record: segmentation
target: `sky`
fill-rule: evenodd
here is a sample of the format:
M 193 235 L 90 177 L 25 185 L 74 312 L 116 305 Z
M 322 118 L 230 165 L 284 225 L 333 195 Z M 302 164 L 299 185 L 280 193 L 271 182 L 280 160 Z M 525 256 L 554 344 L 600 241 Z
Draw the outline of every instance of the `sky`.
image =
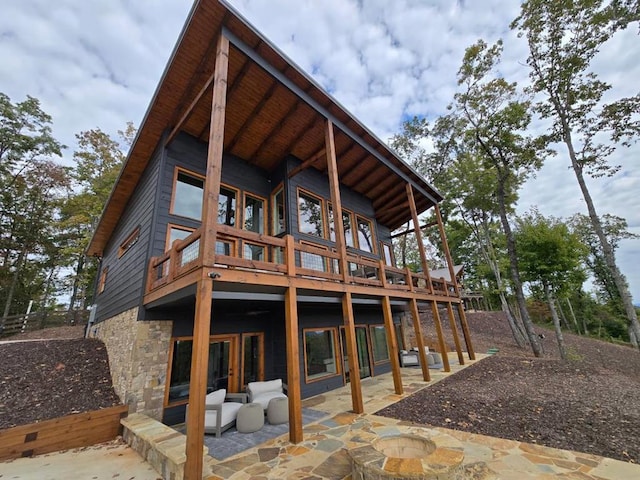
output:
M 465 48 L 481 38 L 490 43 L 502 38 L 505 45 L 500 71 L 504 77 L 523 86 L 528 83 L 527 46 L 508 26 L 519 12 L 519 0 L 230 0 L 231 4 L 282 51 L 333 95 L 340 103 L 385 142 L 400 130 L 403 121 L 417 115 L 433 120 L 444 113 L 456 90 L 456 76 Z M 67 147 L 62 161 L 71 165 L 76 133 L 96 127 L 114 135 L 131 120 L 137 127 L 142 119 L 193 2 L 186 0 L 57 0 L 0 0 L 0 90 L 17 103 L 30 95 L 39 99 L 43 110 L 53 117 L 53 135 Z M 562 145 L 557 146 L 558 152 L 522 189 L 517 211 L 521 214 L 535 205 L 543 215 L 566 218 L 577 212 L 586 213 L 586 208 Z M 613 161 L 623 166 L 615 177 L 588 181 L 599 214 L 613 214 L 626 218 L 630 231 L 640 235 L 640 169 L 638 165 L 640 146 L 617 150 Z M 601 79 L 615 86 L 607 94 L 611 99 L 637 94 L 640 75 L 640 38 L 636 27 L 616 34 L 594 60 L 593 67 Z M 640 240 L 624 240 L 617 251 L 618 264 L 628 279 L 635 304 L 640 304 Z

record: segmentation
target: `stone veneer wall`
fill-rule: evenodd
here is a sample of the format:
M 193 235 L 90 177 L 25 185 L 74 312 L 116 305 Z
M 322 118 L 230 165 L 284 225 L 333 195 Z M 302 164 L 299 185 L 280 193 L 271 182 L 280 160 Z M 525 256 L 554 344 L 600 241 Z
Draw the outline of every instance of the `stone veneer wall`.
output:
M 122 402 L 129 406 L 129 413 L 138 412 L 158 420 L 162 419 L 163 407 L 168 360 L 173 321 L 137 321 L 138 308 L 136 307 L 113 317 L 92 327 L 89 335 L 103 341 L 107 348 L 113 385 Z

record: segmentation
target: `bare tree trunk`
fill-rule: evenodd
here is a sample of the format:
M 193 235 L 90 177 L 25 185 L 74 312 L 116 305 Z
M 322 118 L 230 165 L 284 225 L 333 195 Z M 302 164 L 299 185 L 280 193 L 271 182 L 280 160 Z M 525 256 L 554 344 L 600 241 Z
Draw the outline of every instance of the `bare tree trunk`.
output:
M 16 269 L 13 276 L 10 287 L 8 292 L 3 314 L 3 321 L 8 317 L 18 281 L 20 275 L 22 270 L 23 260 L 25 258 L 26 254 L 25 250 L 21 250 L 16 261 Z
M 587 207 L 588 213 L 594 230 L 600 242 L 605 262 L 610 271 L 616 285 L 618 289 L 629 324 L 629 329 L 634 332 L 635 338 L 640 338 L 640 325 L 638 322 L 637 315 L 626 280 L 620 271 L 617 266 L 613 249 L 607 239 L 584 178 L 582 165 L 578 161 L 572 142 L 571 131 L 565 117 L 561 115 L 561 119 L 564 132 L 564 141 L 567 147 L 572 167 Z
M 498 184 L 497 198 L 499 206 L 501 223 L 507 240 L 507 248 L 513 285 L 517 303 L 521 318 L 533 352 L 536 357 L 542 357 L 542 352 L 534 326 L 528 313 L 519 272 L 515 239 L 508 220 L 505 203 L 505 197 L 504 184 L 502 178 L 500 178 Z M 503 176 L 500 172 L 499 177 Z
M 567 319 L 561 306 L 561 304 L 559 300 L 555 299 L 555 303 L 557 306 L 558 310 L 560 314 L 560 318 L 566 330 L 571 331 L 571 327 Z
M 77 301 L 77 297 L 84 265 L 84 253 L 80 252 L 76 265 L 76 269 L 74 279 L 72 292 L 69 303 L 68 312 L 75 310 L 75 305 Z
M 551 312 L 555 330 L 560 355 L 563 360 L 567 360 L 566 350 L 566 346 L 564 340 L 559 317 L 555 307 L 555 300 L 552 292 L 548 284 L 544 283 L 543 285 L 549 306 Z
M 569 298 L 566 298 L 567 305 L 568 305 L 571 316 L 577 333 L 580 334 L 580 330 L 578 322 L 573 309 L 572 306 L 571 302 Z M 586 330 L 584 333 L 586 334 Z

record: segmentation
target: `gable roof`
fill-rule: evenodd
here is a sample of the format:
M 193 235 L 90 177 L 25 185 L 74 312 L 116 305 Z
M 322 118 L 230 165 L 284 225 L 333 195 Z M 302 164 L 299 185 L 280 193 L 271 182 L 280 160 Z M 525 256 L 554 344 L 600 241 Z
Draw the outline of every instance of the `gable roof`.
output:
M 244 159 L 268 171 L 273 170 L 288 154 L 297 157 L 309 167 L 323 171 L 327 169 L 324 147 L 325 120 L 330 119 L 334 125 L 336 152 L 340 182 L 371 200 L 379 223 L 394 229 L 411 219 L 405 188 L 407 181 L 412 184 L 418 212 L 422 212 L 442 200 L 442 195 L 419 174 L 400 159 L 396 154 L 254 28 L 223 0 L 197 0 L 194 4 L 150 104 L 87 250 L 88 255 L 101 255 L 142 174 L 163 136 L 183 120 L 181 130 L 205 142 L 208 137 L 212 90 L 209 83 L 213 73 L 217 35 L 222 31 L 230 41 L 227 104 L 224 139 L 224 152 Z

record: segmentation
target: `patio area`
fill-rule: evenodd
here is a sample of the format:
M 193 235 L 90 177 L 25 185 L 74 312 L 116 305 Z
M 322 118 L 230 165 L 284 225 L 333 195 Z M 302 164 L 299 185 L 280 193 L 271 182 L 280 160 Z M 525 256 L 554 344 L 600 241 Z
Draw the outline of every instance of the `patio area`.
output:
M 592 480 L 602 479 L 613 480 L 640 478 L 640 466 L 601 457 L 440 428 L 429 428 L 404 424 L 396 420 L 374 415 L 377 411 L 486 357 L 480 354 L 475 362 L 466 360 L 465 367 L 457 364 L 457 355 L 449 354 L 451 373 L 430 369 L 432 380 L 429 384 L 422 381 L 421 368 L 402 368 L 402 375 L 405 394 L 400 397 L 394 393 L 392 375 L 388 374 L 362 380 L 365 413 L 360 415 L 351 413 L 351 394 L 349 386 L 304 400 L 303 407 L 317 411 L 334 413 L 304 426 L 304 441 L 296 445 L 289 443 L 286 433 L 222 461 L 210 458 L 207 465 L 211 473 L 207 480 L 230 479 L 247 479 L 258 480 L 275 478 L 296 479 L 351 479 L 351 462 L 346 450 L 369 443 L 377 437 L 396 435 L 408 431 L 434 436 L 444 433 L 457 440 L 463 445 L 463 478 L 515 480 L 556 478 Z

